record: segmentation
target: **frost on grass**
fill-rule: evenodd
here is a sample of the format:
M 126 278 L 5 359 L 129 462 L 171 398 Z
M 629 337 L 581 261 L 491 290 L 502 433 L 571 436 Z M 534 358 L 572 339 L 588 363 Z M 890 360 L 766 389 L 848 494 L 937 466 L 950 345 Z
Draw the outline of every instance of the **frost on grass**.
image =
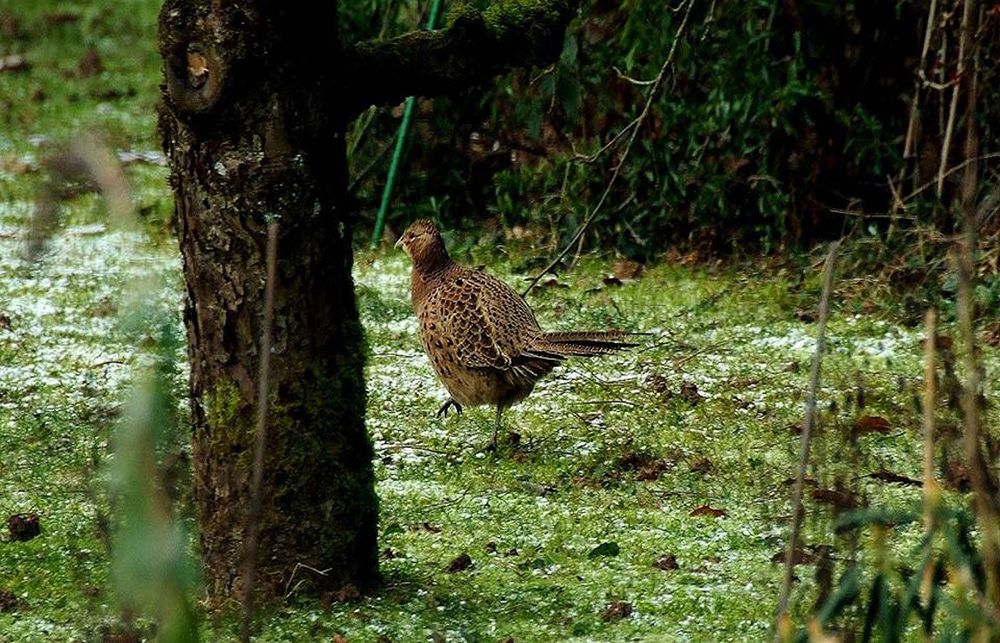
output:
M 517 640 L 758 639 L 767 636 L 780 569 L 770 559 L 780 550 L 798 436 L 791 428 L 800 423 L 815 329 L 772 301 L 776 285 L 748 282 L 728 290 L 734 275 L 708 275 L 667 267 L 650 269 L 640 281 L 615 288 L 602 284 L 603 263 L 583 262 L 571 289 L 539 289 L 530 299 L 543 327 L 554 329 L 615 327 L 651 332 L 637 349 L 608 358 L 570 361 L 540 383 L 529 399 L 505 413 L 500 453 L 494 457 L 482 451 L 494 423 L 491 409 L 467 409 L 462 416 L 435 417 L 446 396 L 422 351 L 409 299 L 409 261 L 400 253 L 361 255 L 354 272 L 368 343 L 368 426 L 375 444 L 385 588 L 378 595 L 328 609 L 295 595 L 289 608 L 263 617 L 265 638 L 294 640 L 343 633 L 350 640 L 424 640 L 440 635 L 455 641 L 513 637 Z M 124 295 L 136 275 L 149 277 L 140 295 L 178 318 L 182 289 L 174 247 L 151 246 L 132 235 L 95 229 L 56 237 L 40 266 L 28 266 L 18 259 L 14 240 L 0 235 L 0 308 L 11 317 L 11 329 L 0 332 L 0 446 L 8 455 L 0 465 L 1 509 L 42 512 L 44 533 L 10 561 L 22 574 L 13 589 L 33 606 L 32 618 L 17 621 L 16 637 L 84 638 L 114 613 L 113 601 L 92 598 L 64 575 L 66 569 L 94 584 L 107 584 L 106 562 L 93 530 L 103 501 L 95 494 L 116 411 L 143 339 L 116 321 L 137 304 Z M 865 389 L 866 413 L 886 415 L 897 429 L 893 435 L 865 437 L 851 467 L 891 467 L 910 476 L 919 470 L 918 419 L 908 404 L 919 383 L 919 333 L 887 322 L 838 315 L 835 309 L 830 325 L 821 401 L 823 426 L 850 426 L 859 409 L 844 407 L 844 396 Z M 905 508 L 919 496 L 913 488 L 866 485 L 869 502 Z M 631 603 L 631 615 L 613 623 L 601 618 L 611 600 Z M 845 457 L 837 440 L 820 438 L 819 454 L 833 461 Z M 825 538 L 823 518 L 815 513 L 807 525 L 807 538 Z M 449 562 L 467 552 L 473 564 L 450 574 Z M 827 485 L 840 473 L 824 463 L 815 473 Z M 691 515 L 702 504 L 726 512 L 724 517 Z M 652 564 L 669 553 L 679 566 L 666 572 Z M 591 557 L 593 549 L 613 541 L 617 555 Z M 802 595 L 810 598 L 811 569 L 802 569 Z M 500 266 L 494 271 L 514 284 L 520 278 Z M 987 368 L 995 373 L 997 354 L 986 354 Z
M 771 301 L 775 285 L 754 284 L 719 299 L 720 278 L 663 268 L 650 270 L 638 283 L 606 289 L 586 266 L 572 291 L 540 289 L 530 300 L 544 328 L 597 328 L 614 326 L 652 333 L 641 348 L 600 360 L 571 360 L 540 383 L 528 399 L 505 414 L 505 431 L 518 433 L 519 444 L 502 448 L 500 458 L 485 457 L 479 450 L 493 427 L 490 409 L 468 409 L 462 417 L 435 418 L 436 409 L 446 398 L 419 346 L 408 298 L 408 261 L 398 253 L 360 261 L 355 277 L 363 290 L 361 311 L 370 340 L 368 417 L 378 456 L 379 491 L 383 510 L 383 546 L 393 554 L 383 562 L 390 593 L 405 609 L 386 614 L 384 599 L 361 607 L 374 618 L 350 631 L 373 636 L 386 631 L 419 638 L 439 633 L 458 640 L 511 635 L 518 639 L 619 640 L 639 635 L 720 640 L 768 635 L 780 569 L 769 561 L 782 545 L 788 490 L 782 481 L 791 475 L 799 436 L 788 428 L 800 424 L 816 330 Z M 900 427 L 917 421 L 902 405 L 897 380 L 913 387 L 919 380 L 919 334 L 882 321 L 836 316 L 831 319 L 821 402 L 824 406 L 863 385 L 868 390 L 868 412 L 893 413 Z M 877 468 L 887 461 L 904 470 L 919 466 L 919 442 L 873 436 L 861 448 L 857 466 Z M 919 497 L 912 489 L 870 487 L 870 500 L 905 506 Z M 610 599 L 630 601 L 634 609 L 628 618 L 610 625 L 599 618 Z M 444 569 L 459 552 L 470 552 L 474 565 L 458 581 Z M 621 548 L 618 556 L 596 560 L 587 555 L 596 545 L 613 541 Z M 628 461 L 662 462 L 656 474 L 641 481 Z M 667 552 L 677 557 L 680 569 L 667 573 L 651 565 Z M 690 515 L 703 504 L 726 511 L 723 519 Z M 824 421 L 850 424 L 856 409 L 841 409 Z M 416 595 L 404 589 L 415 575 L 422 579 Z M 679 395 L 685 385 L 696 388 L 698 396 Z M 497 271 L 512 284 L 519 277 Z

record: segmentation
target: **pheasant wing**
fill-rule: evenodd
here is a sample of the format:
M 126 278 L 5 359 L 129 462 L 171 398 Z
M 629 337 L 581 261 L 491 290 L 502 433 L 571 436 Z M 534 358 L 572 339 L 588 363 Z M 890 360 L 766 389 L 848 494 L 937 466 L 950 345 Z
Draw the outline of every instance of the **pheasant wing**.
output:
M 481 271 L 467 270 L 453 277 L 448 284 L 438 290 L 442 300 L 438 302 L 444 336 L 453 341 L 454 354 L 458 362 L 467 367 L 507 370 L 516 364 L 532 338 L 540 334 L 540 329 L 530 309 L 520 296 L 504 282 Z

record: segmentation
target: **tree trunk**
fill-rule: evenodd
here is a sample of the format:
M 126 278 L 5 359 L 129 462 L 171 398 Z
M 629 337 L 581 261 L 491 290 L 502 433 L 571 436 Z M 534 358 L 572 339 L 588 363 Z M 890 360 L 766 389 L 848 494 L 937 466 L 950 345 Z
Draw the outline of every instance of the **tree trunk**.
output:
M 351 231 L 346 192 L 345 113 L 338 106 L 340 45 L 337 36 L 337 2 L 288 4 L 260 0 L 228 3 L 167 0 L 160 17 L 160 44 L 166 81 L 159 123 L 172 170 L 176 222 L 187 288 L 185 312 L 191 370 L 195 491 L 206 580 L 211 597 L 242 596 L 242 540 L 250 493 L 255 394 L 265 275 L 264 248 L 268 221 L 276 218 L 280 225 L 271 378 L 271 403 L 258 554 L 258 577 L 264 592 L 281 595 L 291 582 L 310 578 L 320 589 L 365 588 L 377 578 L 376 530 L 377 510 L 371 461 L 374 452 L 364 428 L 363 340 L 353 293 Z

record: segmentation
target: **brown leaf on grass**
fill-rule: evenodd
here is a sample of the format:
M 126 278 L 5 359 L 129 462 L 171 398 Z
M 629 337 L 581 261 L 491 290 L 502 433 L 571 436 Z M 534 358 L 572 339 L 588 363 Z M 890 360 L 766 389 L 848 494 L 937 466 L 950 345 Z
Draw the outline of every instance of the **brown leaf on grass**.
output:
M 714 470 L 714 466 L 708 458 L 702 457 L 697 457 L 689 463 L 689 468 L 691 472 L 706 474 L 710 473 Z
M 825 489 L 819 488 L 813 490 L 811 495 L 813 499 L 820 503 L 829 505 L 841 510 L 857 508 L 860 504 L 856 495 L 849 491 L 841 489 Z
M 883 469 L 870 473 L 867 477 L 877 480 L 889 483 L 901 484 L 908 486 L 922 486 L 922 482 L 918 480 L 888 471 Z
M 12 592 L 6 590 L 0 589 L 0 613 L 17 611 L 19 605 L 16 595 Z
M 699 392 L 696 385 L 691 382 L 686 381 L 682 383 L 679 395 L 683 399 L 693 405 L 695 405 L 703 399 L 703 397 Z
M 970 474 L 964 463 L 960 459 L 954 458 L 945 460 L 942 464 L 942 483 L 946 488 L 963 493 L 971 491 L 972 487 Z
M 361 597 L 361 593 L 355 585 L 351 584 L 347 584 L 342 587 L 333 594 L 333 599 L 338 602 L 349 602 L 357 600 Z
M 651 462 L 639 468 L 637 475 L 637 481 L 653 481 L 657 480 L 667 471 L 671 468 L 672 464 L 664 459 L 656 459 Z
M 94 76 L 103 71 L 103 63 L 99 54 L 95 48 L 89 47 L 84 53 L 77 67 L 78 76 L 82 78 L 88 78 Z
M 731 174 L 735 174 L 742 168 L 750 163 L 750 162 L 747 158 L 741 157 L 728 156 L 723 159 L 723 164 L 727 172 Z
M 998 320 L 986 325 L 982 332 L 982 341 L 989 346 L 996 348 L 1000 348 L 1000 320 Z
M 25 541 L 30 540 L 38 536 L 41 532 L 39 515 L 35 513 L 28 513 L 24 514 L 15 514 L 8 517 L 7 526 L 12 540 L 17 541 Z
M 23 34 L 19 18 L 11 12 L 4 11 L 0 13 L 0 35 L 5 39 L 12 40 L 21 37 Z
M 655 373 L 650 375 L 646 378 L 645 383 L 657 394 L 661 395 L 667 392 L 669 388 L 669 382 L 665 376 L 659 373 Z
M 953 339 L 949 336 L 943 335 L 935 335 L 935 348 L 940 351 L 950 351 L 953 347 Z M 926 337 L 922 337 L 917 346 L 919 348 L 923 348 L 926 342 Z
M 619 286 L 623 285 L 623 281 L 614 275 L 608 275 L 603 278 L 604 285 L 609 286 Z
M 343 635 L 339 633 L 333 635 L 332 643 L 348 643 L 348 639 Z
M 891 426 L 888 420 L 879 416 L 870 416 L 867 415 L 858 417 L 853 426 L 853 432 L 855 436 L 865 435 L 873 433 L 884 434 L 891 432 Z
M 602 614 L 602 620 L 607 623 L 619 621 L 629 617 L 632 613 L 633 609 L 631 603 L 624 601 L 616 601 L 611 602 L 605 609 Z
M 811 309 L 800 309 L 795 311 L 795 318 L 800 321 L 804 323 L 811 323 L 815 322 L 817 318 L 817 312 Z
M 10 330 L 11 326 L 11 318 L 6 312 L 0 311 L 0 330 Z
M 812 486 L 814 487 L 818 485 L 818 483 L 815 479 L 809 478 L 803 478 L 803 486 Z M 786 486 L 793 486 L 796 482 L 796 478 L 787 478 L 781 483 Z
M 431 533 L 439 533 L 442 531 L 441 527 L 435 525 L 425 521 L 419 526 L 424 530 Z
M 29 70 L 30 65 L 24 56 L 15 54 L 4 56 L 0 56 L 0 72 L 17 72 Z
M 473 566 L 473 562 L 470 556 L 467 552 L 463 552 L 449 563 L 446 569 L 447 573 L 455 573 L 469 569 Z
M 64 11 L 53 11 L 44 14 L 44 18 L 47 23 L 52 26 L 55 26 L 74 22 L 80 19 L 80 15 L 76 13 L 72 13 Z
M 679 569 L 679 565 L 675 555 L 669 553 L 661 556 L 653 562 L 653 567 L 665 571 L 669 571 Z
M 816 562 L 816 555 L 801 548 L 796 548 L 793 552 L 793 565 L 810 565 Z M 771 556 L 771 562 L 774 564 L 784 564 L 787 553 L 784 549 Z
M 613 274 L 622 282 L 639 280 L 643 274 L 644 270 L 644 266 L 637 262 L 627 259 L 617 259 L 613 265 Z
M 691 511 L 689 515 L 693 517 L 702 516 L 710 516 L 714 518 L 727 517 L 727 512 L 721 509 L 713 508 L 706 504 L 704 504 Z

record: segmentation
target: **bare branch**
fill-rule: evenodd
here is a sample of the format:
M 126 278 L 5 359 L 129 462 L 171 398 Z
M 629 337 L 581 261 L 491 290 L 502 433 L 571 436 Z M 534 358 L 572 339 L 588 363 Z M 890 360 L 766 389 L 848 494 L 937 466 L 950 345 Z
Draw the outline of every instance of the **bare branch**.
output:
M 579 227 L 570 241 L 555 259 L 534 277 L 522 293 L 522 297 L 526 297 L 543 276 L 551 271 L 568 253 L 574 244 L 582 243 L 584 234 L 608 197 L 618 178 L 638 133 L 649 114 L 653 103 L 666 77 L 667 72 L 673 61 L 678 43 L 687 25 L 695 0 L 688 0 L 684 7 L 685 12 L 676 32 L 669 51 L 650 89 L 643 107 L 639 115 L 596 154 L 599 155 L 623 138 L 626 131 L 631 131 L 623 152 L 599 200 Z
M 434 31 L 416 31 L 391 39 L 359 42 L 346 51 L 346 64 L 357 81 L 349 90 L 348 113 L 353 115 L 373 104 L 395 104 L 410 96 L 432 96 L 446 94 L 483 83 L 493 76 L 517 67 L 550 64 L 556 60 L 563 47 L 563 33 L 580 0 L 501 0 L 481 12 L 471 8 L 464 8 L 446 29 Z

